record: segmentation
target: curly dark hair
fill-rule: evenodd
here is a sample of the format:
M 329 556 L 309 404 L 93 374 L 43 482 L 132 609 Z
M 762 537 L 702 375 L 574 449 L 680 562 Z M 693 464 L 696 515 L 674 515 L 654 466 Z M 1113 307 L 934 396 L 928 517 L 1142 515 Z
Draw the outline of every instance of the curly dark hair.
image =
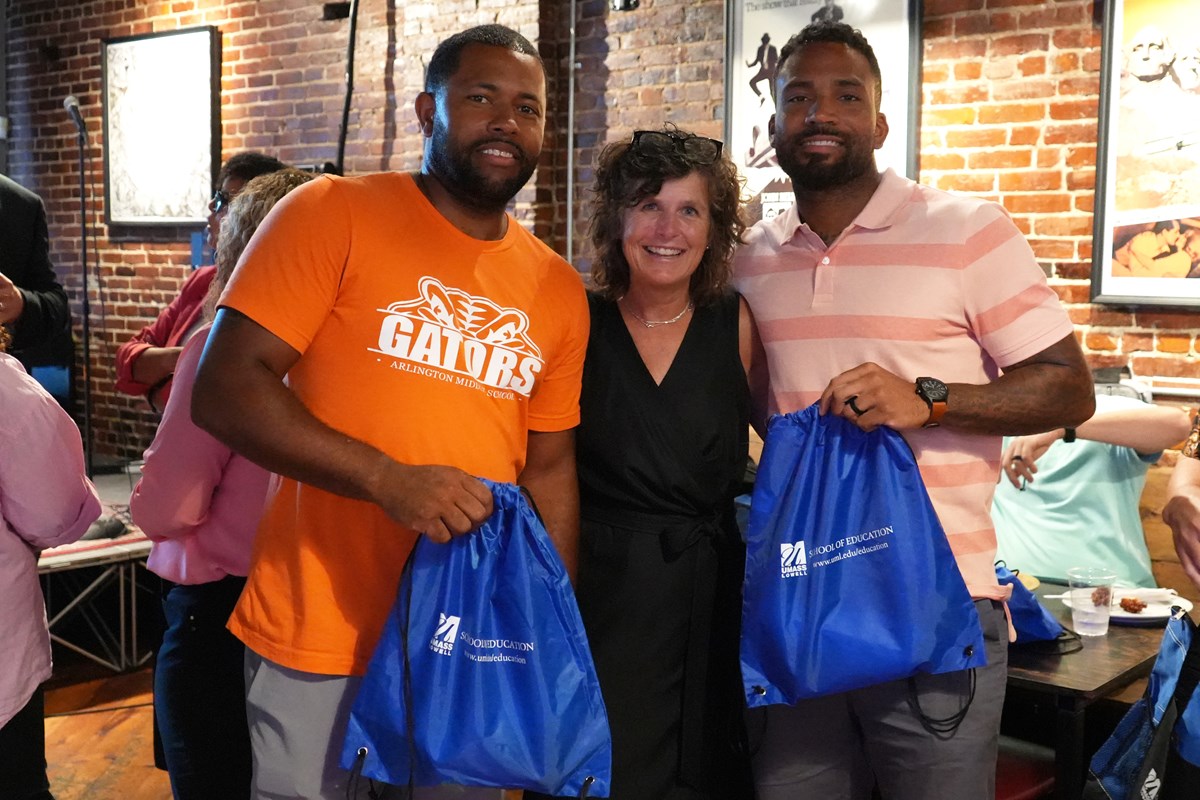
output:
M 617 300 L 629 290 L 630 270 L 622 248 L 624 213 L 647 197 L 657 194 L 666 180 L 683 178 L 695 172 L 704 178 L 708 192 L 711 223 L 707 249 L 691 279 L 689 290 L 692 301 L 700 306 L 714 301 L 727 290 L 732 274 L 732 255 L 735 246 L 741 242 L 746 227 L 741 207 L 742 182 L 733 163 L 723 152 L 714 159 L 683 145 L 690 139 L 704 139 L 668 124 L 660 132 L 672 139 L 675 146 L 641 142 L 635 147 L 632 141 L 609 144 L 601 153 L 595 175 L 593 209 L 590 225 L 590 237 L 595 253 L 591 273 L 593 288 L 609 299 Z
M 788 58 L 808 44 L 821 43 L 837 43 L 844 44 L 863 55 L 866 59 L 876 81 L 875 98 L 877 108 L 882 103 L 882 78 L 880 66 L 872 47 L 862 32 L 843 22 L 819 21 L 808 25 L 789 39 L 780 51 L 776 67 L 776 76 L 782 73 L 784 64 Z

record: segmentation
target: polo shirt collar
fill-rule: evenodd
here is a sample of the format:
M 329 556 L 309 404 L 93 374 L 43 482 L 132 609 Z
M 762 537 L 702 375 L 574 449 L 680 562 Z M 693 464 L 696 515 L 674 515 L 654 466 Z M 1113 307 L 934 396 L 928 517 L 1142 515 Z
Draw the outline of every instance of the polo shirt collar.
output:
M 913 182 L 907 178 L 899 175 L 893 169 L 889 168 L 882 173 L 880 183 L 872 197 L 850 225 L 866 229 L 883 229 L 893 224 L 894 215 L 901 209 L 912 193 Z M 796 204 L 793 202 L 784 213 L 778 215 L 771 221 L 781 243 L 791 240 L 801 233 L 801 228 L 808 229 L 800 220 Z

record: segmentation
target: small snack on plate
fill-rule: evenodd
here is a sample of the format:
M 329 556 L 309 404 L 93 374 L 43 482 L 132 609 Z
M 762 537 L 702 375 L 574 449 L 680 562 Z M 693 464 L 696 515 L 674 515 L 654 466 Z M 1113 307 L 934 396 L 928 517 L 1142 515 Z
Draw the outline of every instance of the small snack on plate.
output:
M 1128 613 L 1135 614 L 1141 613 L 1148 605 L 1137 597 L 1124 597 L 1120 599 L 1120 608 Z
M 1104 586 L 1095 589 L 1091 595 L 1092 601 L 1095 606 L 1106 606 L 1110 604 L 1111 600 L 1111 588 Z

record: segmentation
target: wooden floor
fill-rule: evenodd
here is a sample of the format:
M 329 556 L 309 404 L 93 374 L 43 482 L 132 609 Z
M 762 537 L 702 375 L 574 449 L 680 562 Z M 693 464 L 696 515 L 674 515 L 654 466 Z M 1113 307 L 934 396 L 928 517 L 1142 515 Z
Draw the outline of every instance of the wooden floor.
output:
M 46 703 L 46 740 L 51 790 L 57 800 L 170 800 L 171 796 L 167 774 L 153 767 L 151 675 L 149 668 L 117 676 L 85 665 L 68 665 L 59 668 L 47 688 Z
M 89 664 L 58 664 L 46 692 L 46 742 L 51 790 L 57 800 L 172 800 L 167 774 L 153 767 L 151 668 L 123 674 L 115 674 Z M 521 800 L 521 791 L 504 792 L 504 800 Z

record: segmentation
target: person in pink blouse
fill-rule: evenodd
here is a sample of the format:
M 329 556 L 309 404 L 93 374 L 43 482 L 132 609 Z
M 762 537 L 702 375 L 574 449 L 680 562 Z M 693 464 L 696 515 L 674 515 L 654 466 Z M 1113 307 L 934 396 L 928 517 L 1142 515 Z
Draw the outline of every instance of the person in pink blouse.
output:
M 37 572 L 38 553 L 41 549 L 76 541 L 99 515 L 102 508 L 94 487 L 86 477 L 79 429 L 55 399 L 27 374 L 15 357 L 2 353 L 8 333 L 0 327 L 0 644 L 0 795 L 31 800 L 52 800 L 46 771 L 43 692 L 41 684 L 51 675 L 51 650 L 44 603 Z
M 249 239 L 272 206 L 288 192 L 313 176 L 290 168 L 250 180 L 232 204 L 218 241 L 216 274 L 203 308 L 205 320 L 184 346 L 175 367 L 174 382 L 157 434 L 146 454 L 141 478 L 131 498 L 131 517 L 154 543 L 146 566 L 164 579 L 163 607 L 167 625 L 157 659 L 154 684 L 155 717 L 160 730 L 167 767 L 176 800 L 219 798 L 231 800 L 250 797 L 251 753 L 245 713 L 244 646 L 224 627 L 246 581 L 252 544 L 270 482 L 270 474 L 230 450 L 191 422 L 191 395 L 197 366 L 211 327 L 211 310 Z
M 116 356 L 116 390 L 125 394 L 145 397 L 152 408 L 157 411 L 164 408 L 170 393 L 177 361 L 188 338 L 205 322 L 203 310 L 204 302 L 216 272 L 216 266 L 206 266 L 195 269 L 184 283 L 179 294 L 155 320 L 119 347 Z M 232 201 L 249 181 L 256 177 L 283 169 L 285 165 L 273 157 L 257 152 L 243 152 L 232 156 L 222 167 L 217 180 L 217 188 L 210 202 L 207 228 L 208 244 L 215 252 L 222 223 Z

